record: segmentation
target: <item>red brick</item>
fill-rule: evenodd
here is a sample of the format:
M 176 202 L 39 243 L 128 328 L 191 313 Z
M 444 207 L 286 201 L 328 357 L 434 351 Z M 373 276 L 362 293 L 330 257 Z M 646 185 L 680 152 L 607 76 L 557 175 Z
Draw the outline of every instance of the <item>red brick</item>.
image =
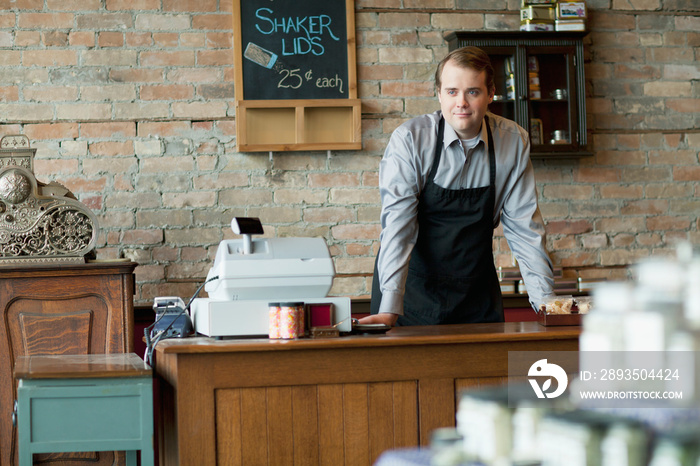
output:
M 113 181 L 113 186 L 115 190 L 122 191 L 133 191 L 133 185 L 130 176 L 123 174 L 115 174 Z
M 631 149 L 636 150 L 640 149 L 641 145 L 641 140 L 639 135 L 631 134 L 626 135 L 617 135 L 618 148 L 623 149 Z
M 415 31 L 409 31 L 411 32 L 397 33 L 391 35 L 392 43 L 394 45 L 418 45 L 418 39 Z
M 132 47 L 144 47 L 151 46 L 153 43 L 152 36 L 150 32 L 126 32 L 125 35 L 125 41 L 127 46 Z
M 381 84 L 381 90 L 382 96 L 405 97 L 430 97 L 435 95 L 435 86 L 433 82 L 386 82 Z
M 20 28 L 29 29 L 39 28 L 40 29 L 70 29 L 74 27 L 74 14 L 70 13 L 24 13 L 20 12 L 18 20 L 18 24 Z
M 97 191 L 101 192 L 105 189 L 107 182 L 105 177 L 90 178 L 90 179 L 81 176 L 79 177 L 63 178 L 60 183 L 69 188 L 74 193 L 78 193 L 93 192 Z M 100 203 L 101 201 L 101 195 L 100 197 Z
M 233 24 L 230 15 L 224 15 L 220 14 L 216 15 L 209 15 L 204 14 L 200 15 L 195 15 L 192 19 L 192 29 L 215 30 L 232 30 Z
M 105 173 L 117 174 L 132 173 L 138 169 L 136 158 L 124 157 L 111 158 L 107 158 L 83 159 L 82 163 L 83 167 L 83 172 L 88 176 L 94 176 Z M 144 205 L 142 201 L 136 202 L 132 199 L 129 198 L 128 205 L 132 206 L 139 205 L 141 208 L 149 206 Z
M 76 139 L 79 135 L 79 127 L 77 123 L 43 123 L 39 124 L 30 124 L 25 126 L 24 133 L 31 141 L 59 139 Z
M 220 131 L 225 135 L 232 136 L 236 134 L 236 126 L 234 121 L 216 121 L 216 128 Z
M 179 121 L 173 122 L 142 122 L 138 123 L 137 134 L 140 137 L 158 136 L 162 137 L 175 136 L 179 136 L 184 132 L 189 130 L 191 126 L 189 122 Z
M 76 52 L 71 50 L 58 50 L 53 49 L 49 50 L 25 50 L 22 54 L 22 65 L 25 67 L 41 66 L 45 67 L 56 66 L 66 66 L 77 65 L 78 61 Z
M 133 141 L 128 141 L 121 142 L 113 141 L 103 141 L 105 142 L 100 142 L 89 144 L 89 150 L 91 155 L 104 156 L 117 156 L 134 155 Z
M 630 151 L 614 150 L 612 151 L 601 151 L 596 154 L 596 161 L 601 165 L 611 165 L 621 167 L 627 167 L 637 165 L 646 165 L 646 152 L 638 151 Z
M 121 237 L 121 242 L 128 244 L 159 244 L 163 242 L 164 235 L 162 229 L 145 230 L 131 229 L 122 232 Z
M 120 47 L 124 45 L 124 34 L 120 32 L 115 32 L 106 31 L 98 33 L 98 45 L 101 47 Z
M 625 79 L 657 79 L 661 78 L 662 72 L 661 68 L 657 66 L 645 65 L 616 64 L 614 67 L 613 77 Z
M 363 31 L 358 38 L 358 46 L 385 45 L 389 45 L 391 42 L 391 33 L 385 30 L 381 31 L 371 30 Z
M 229 50 L 206 50 L 196 52 L 197 61 L 197 65 L 202 66 L 208 66 L 233 65 L 233 53 Z
M 106 9 L 114 11 L 129 10 L 158 10 L 160 7 L 160 0 L 106 0 Z
M 220 71 L 216 69 L 182 68 L 172 70 L 167 73 L 167 79 L 172 82 L 181 83 L 212 83 L 220 80 Z
M 80 134 L 82 138 L 116 138 L 120 137 L 125 138 L 134 138 L 136 131 L 136 124 L 133 122 L 107 122 L 103 123 L 82 123 L 80 127 Z
M 100 194 L 99 196 L 81 196 L 80 201 L 89 209 L 96 211 L 100 211 L 103 206 L 103 198 Z M 98 223 L 101 227 L 102 223 L 98 221 Z M 71 190 L 74 192 L 76 191 Z
M 190 51 L 167 52 L 161 51 L 153 52 L 145 51 L 140 53 L 140 64 L 145 67 L 160 66 L 191 66 L 195 64 L 195 59 L 194 52 Z
M 414 29 L 429 26 L 430 24 L 430 14 L 426 13 L 380 13 L 378 16 L 379 24 L 380 28 L 401 29 Z
M 64 47 L 68 45 L 68 33 L 60 31 L 49 31 L 43 33 L 43 40 L 44 44 L 48 47 Z
M 209 121 L 199 121 L 195 122 L 192 122 L 192 130 L 206 131 L 210 131 L 212 130 L 214 126 L 213 122 Z M 208 144 L 212 144 L 216 145 L 217 144 L 213 141 L 208 141 L 198 147 L 203 147 L 203 146 Z
M 117 82 L 163 82 L 164 69 L 135 69 L 129 68 L 127 69 L 116 69 L 110 70 L 110 79 L 111 79 Z
M 78 168 L 78 159 L 44 159 L 36 158 L 34 161 L 34 169 L 38 179 L 42 179 L 47 175 L 51 176 L 55 174 L 72 174 L 77 172 Z
M 553 248 L 554 250 L 573 249 L 577 248 L 577 240 L 572 236 L 565 236 L 560 238 L 554 239 L 552 242 Z
M 597 265 L 598 261 L 597 254 L 593 252 L 583 252 L 567 254 L 558 252 L 553 254 L 554 256 L 558 258 L 558 263 L 563 267 L 576 267 Z
M 664 216 L 655 216 L 653 217 L 648 217 L 646 221 L 647 227 L 650 231 L 686 230 L 690 227 L 691 223 L 690 219 L 686 217 Z
M 602 10 L 593 10 L 589 12 L 589 24 L 594 24 L 597 31 L 602 30 L 634 30 L 636 27 L 636 21 L 634 16 L 632 15 L 612 13 Z
M 16 17 L 14 12 L 2 11 L 4 12 L 0 12 L 0 28 L 10 28 L 15 25 Z M 3 10 L 5 9 L 3 6 Z
M 454 3 L 450 0 L 404 0 L 404 8 L 408 8 L 413 9 L 413 8 L 424 9 L 432 8 L 443 9 L 452 8 Z
M 19 98 L 19 92 L 17 86 L 0 86 L 0 102 L 17 101 Z
M 179 248 L 174 247 L 170 246 L 163 246 L 161 247 L 154 247 L 152 250 L 152 255 L 154 260 L 161 261 L 176 261 L 178 258 Z
M 100 6 L 100 0 L 47 0 L 47 7 L 49 10 L 64 11 L 76 11 L 99 10 Z
M 640 200 L 636 201 L 628 202 L 619 210 L 622 215 L 657 215 L 668 211 L 668 201 L 664 200 Z
M 313 173 L 309 175 L 308 186 L 313 188 L 326 187 L 335 187 L 346 186 L 355 187 L 360 185 L 358 174 L 352 173 Z
M 639 48 L 634 48 L 612 47 L 597 50 L 596 55 L 596 59 L 602 62 L 615 63 L 626 63 L 630 62 L 635 63 L 644 63 L 644 50 Z
M 666 105 L 668 108 L 678 112 L 687 113 L 696 113 L 700 107 L 700 99 L 684 98 L 686 99 L 666 99 Z
M 592 231 L 593 227 L 589 220 L 577 220 L 573 221 L 569 220 L 564 220 L 560 221 L 553 221 L 547 222 L 546 227 L 547 234 L 553 234 L 551 235 L 562 234 L 566 235 L 571 234 L 577 234 L 586 233 Z
M 667 146 L 673 148 L 678 148 L 681 142 L 682 138 L 682 134 L 676 134 L 664 134 L 664 138 Z
M 700 167 L 696 166 L 685 166 L 681 167 L 673 167 L 673 181 L 700 181 Z
M 205 38 L 206 36 L 206 47 L 209 48 L 216 49 L 223 48 L 229 50 L 229 53 L 232 46 L 232 33 L 228 32 L 207 32 Z
M 359 256 L 370 255 L 374 256 L 371 244 L 367 244 L 359 243 L 348 242 L 346 245 L 346 254 L 353 256 Z
M 375 225 L 339 225 L 331 228 L 331 232 L 335 240 L 354 240 L 367 239 L 371 240 L 379 238 L 379 234 L 381 230 L 381 226 L 377 224 Z
M 191 12 L 210 12 L 217 11 L 217 0 L 163 0 L 163 10 L 166 11 Z
M 206 37 L 204 33 L 180 33 L 180 46 L 186 48 L 203 48 L 206 43 Z
M 590 199 L 593 194 L 593 190 L 592 186 L 580 185 L 546 185 L 542 191 L 545 198 L 550 199 Z
M 669 150 L 667 151 L 650 151 L 649 156 L 649 163 L 652 165 L 678 165 L 680 166 L 697 164 L 698 159 L 696 150 Z
M 92 31 L 71 31 L 68 36 L 68 41 L 69 45 L 73 46 L 84 47 L 93 47 L 95 44 L 95 33 Z
M 39 31 L 16 31 L 14 45 L 17 47 L 27 47 L 36 46 L 41 44 L 41 35 Z
M 182 100 L 191 99 L 194 94 L 194 90 L 193 86 L 187 85 L 150 85 L 140 87 L 139 95 L 142 100 Z
M 159 281 L 165 279 L 165 265 L 156 265 L 152 264 L 148 265 L 140 265 L 135 269 L 134 274 L 137 282 L 146 282 Z
M 574 182 L 593 183 L 597 183 L 618 182 L 621 178 L 620 169 L 616 168 L 596 167 L 580 167 L 574 174 Z
M 155 45 L 159 47 L 169 47 L 171 48 L 179 46 L 179 34 L 175 33 L 163 33 L 155 32 L 152 37 Z
M 602 199 L 638 199 L 642 197 L 644 193 L 642 186 L 636 185 L 626 186 L 622 186 L 618 184 L 612 184 L 599 187 Z

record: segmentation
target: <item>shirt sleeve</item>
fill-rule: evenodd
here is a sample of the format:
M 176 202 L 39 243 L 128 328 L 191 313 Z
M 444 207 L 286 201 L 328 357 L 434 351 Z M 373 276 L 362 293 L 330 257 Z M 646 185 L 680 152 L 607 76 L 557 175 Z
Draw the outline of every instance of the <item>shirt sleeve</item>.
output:
M 544 223 L 537 202 L 537 193 L 534 172 L 529 156 L 530 149 L 529 138 L 525 133 L 514 156 L 519 159 L 505 188 L 505 195 L 501 218 L 504 234 L 511 250 L 517 260 L 527 291 L 532 308 L 537 310 L 547 296 L 553 295 L 553 272 L 551 260 L 546 249 L 546 237 Z
M 386 312 L 403 315 L 403 300 L 409 260 L 418 235 L 417 211 L 420 188 L 419 178 L 421 172 L 410 133 L 399 128 L 392 134 L 379 168 L 379 187 L 382 207 L 381 214 L 382 231 L 380 237 L 381 246 L 377 261 L 377 268 L 382 296 L 379 313 Z

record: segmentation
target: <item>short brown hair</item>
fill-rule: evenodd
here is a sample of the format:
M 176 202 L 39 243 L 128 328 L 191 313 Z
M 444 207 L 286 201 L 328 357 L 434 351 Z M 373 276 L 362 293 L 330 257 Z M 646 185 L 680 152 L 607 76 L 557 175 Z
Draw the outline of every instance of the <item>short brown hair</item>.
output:
M 452 51 L 441 60 L 436 70 L 435 77 L 436 88 L 441 89 L 441 75 L 444 67 L 447 62 L 451 61 L 457 66 L 461 68 L 469 68 L 479 72 L 486 71 L 486 87 L 489 92 L 495 89 L 494 78 L 494 71 L 489 57 L 482 49 L 472 46 L 467 46 Z

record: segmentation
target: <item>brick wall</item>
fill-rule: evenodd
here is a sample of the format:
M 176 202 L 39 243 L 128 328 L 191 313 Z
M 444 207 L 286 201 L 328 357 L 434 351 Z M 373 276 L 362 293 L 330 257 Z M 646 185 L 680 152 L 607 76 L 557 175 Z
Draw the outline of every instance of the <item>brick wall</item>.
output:
M 224 0 L 0 0 L 0 135 L 26 133 L 38 150 L 35 165 L 39 181 L 55 180 L 68 187 L 98 215 L 100 225 L 99 258 L 129 257 L 137 262 L 137 301 L 147 305 L 156 294 L 189 297 L 209 268 L 219 240 L 233 237 L 228 225 L 233 215 L 260 216 L 268 236 L 323 236 L 331 247 L 338 274 L 333 294 L 367 295 L 379 231 L 378 162 L 391 131 L 408 118 L 438 108 L 432 81 L 433 68 L 448 49 L 441 36 L 451 30 L 517 30 L 519 0 L 357 0 L 356 9 L 358 89 L 363 102 L 362 152 L 302 153 L 238 153 L 236 148 L 231 33 L 231 4 Z M 700 245 L 700 123 L 700 6 L 692 0 L 589 0 L 591 34 L 586 39 L 587 109 L 593 158 L 534 162 L 552 258 L 570 276 L 624 277 L 628 265 L 647 255 L 668 253 L 679 238 Z M 498 265 L 511 263 L 506 243 L 499 231 L 495 238 Z

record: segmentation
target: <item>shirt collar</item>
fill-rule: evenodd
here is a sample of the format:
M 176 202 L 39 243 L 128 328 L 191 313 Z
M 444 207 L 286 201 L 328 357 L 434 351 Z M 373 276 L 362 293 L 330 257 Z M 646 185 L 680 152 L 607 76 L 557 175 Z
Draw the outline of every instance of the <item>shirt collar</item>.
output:
M 460 139 L 453 127 L 446 121 L 445 122 L 443 140 L 443 147 L 446 148 Z M 480 142 L 483 142 L 486 148 L 488 149 L 488 135 L 486 126 L 485 121 L 487 120 L 483 119 L 479 135 Z

